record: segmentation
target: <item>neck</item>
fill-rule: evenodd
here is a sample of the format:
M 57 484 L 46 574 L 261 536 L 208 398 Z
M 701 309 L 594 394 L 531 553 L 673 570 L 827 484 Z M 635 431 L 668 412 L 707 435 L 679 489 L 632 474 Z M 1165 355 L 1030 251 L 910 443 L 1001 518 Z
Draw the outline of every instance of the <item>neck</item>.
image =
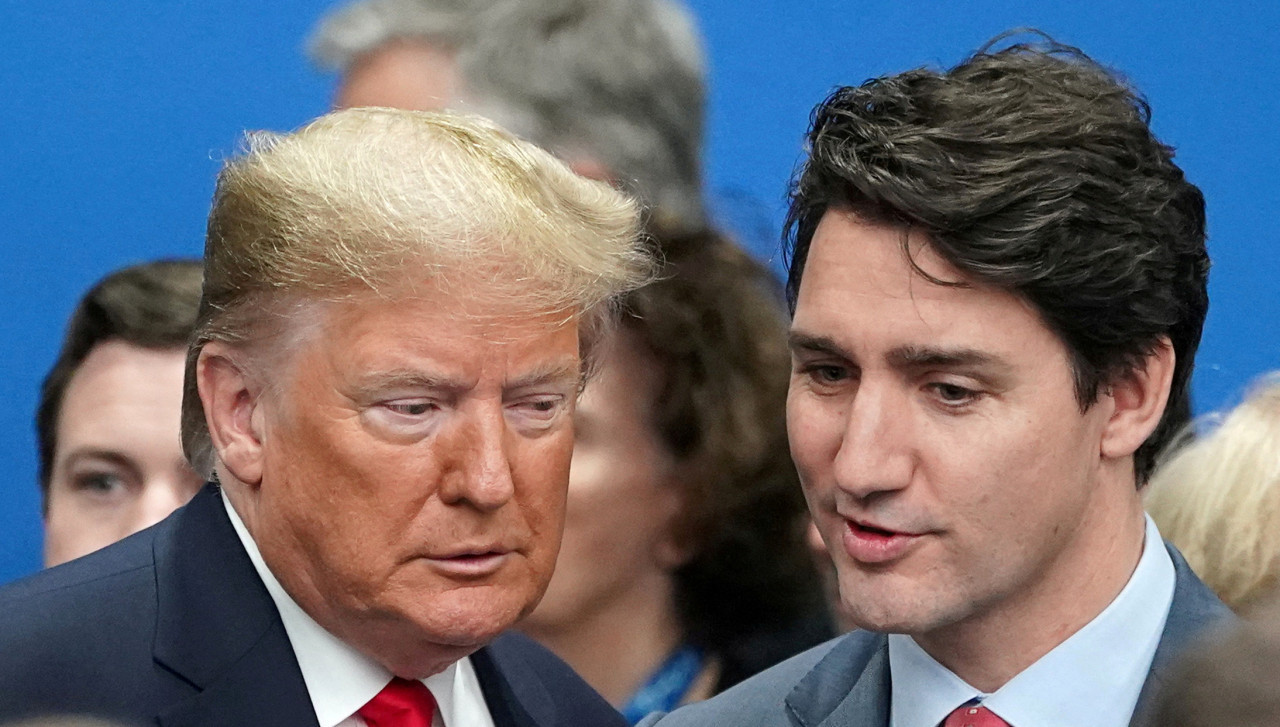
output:
M 1067 544 L 1051 563 L 1045 563 L 1040 580 L 1002 601 L 998 607 L 986 609 L 969 618 L 912 638 L 930 655 L 970 685 L 988 694 L 995 691 L 1097 617 L 1127 585 L 1144 550 L 1145 516 L 1135 487 L 1131 498 L 1100 516 L 1081 522 Z
M 520 625 L 521 630 L 544 645 L 567 663 L 589 684 L 614 706 L 622 706 L 681 642 L 683 637 L 675 607 L 673 588 L 670 577 L 664 574 L 651 583 L 633 590 L 625 597 L 615 598 L 586 613 L 577 614 L 566 623 L 547 624 L 531 619 Z

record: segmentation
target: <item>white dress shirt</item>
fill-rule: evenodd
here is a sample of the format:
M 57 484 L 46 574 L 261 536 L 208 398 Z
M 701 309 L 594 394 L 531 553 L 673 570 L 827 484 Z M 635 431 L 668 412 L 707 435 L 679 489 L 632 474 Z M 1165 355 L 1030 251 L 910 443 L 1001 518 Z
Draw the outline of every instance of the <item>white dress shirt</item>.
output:
M 365 722 L 354 713 L 377 695 L 394 676 L 379 664 L 334 636 L 312 619 L 287 593 L 265 564 L 255 542 L 223 492 L 223 501 L 234 528 L 277 608 L 296 657 L 320 727 L 365 727 Z M 479 682 L 469 658 L 463 658 L 441 672 L 422 680 L 436 700 L 438 708 L 432 727 L 495 727 L 483 696 Z
M 981 693 L 932 658 L 909 636 L 894 633 L 888 637 L 891 680 L 891 727 L 938 727 L 955 708 L 975 699 L 1014 727 L 1049 727 L 1087 724 L 1091 727 L 1126 727 L 1130 721 L 1162 635 L 1174 594 L 1175 569 L 1154 522 L 1147 516 L 1143 553 L 1131 578 L 1110 605 L 1086 625 L 990 695 Z

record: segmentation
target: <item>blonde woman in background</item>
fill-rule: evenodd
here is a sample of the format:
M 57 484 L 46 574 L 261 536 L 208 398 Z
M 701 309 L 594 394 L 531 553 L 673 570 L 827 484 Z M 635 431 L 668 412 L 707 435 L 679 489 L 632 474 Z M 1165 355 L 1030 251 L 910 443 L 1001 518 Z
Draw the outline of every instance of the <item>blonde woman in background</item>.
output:
M 1259 595 L 1275 586 L 1280 562 L 1280 372 L 1273 372 L 1256 383 L 1247 398 L 1224 417 L 1212 432 L 1177 449 L 1159 465 L 1148 486 L 1144 503 L 1163 535 L 1180 549 L 1195 572 L 1234 610 L 1239 611 Z

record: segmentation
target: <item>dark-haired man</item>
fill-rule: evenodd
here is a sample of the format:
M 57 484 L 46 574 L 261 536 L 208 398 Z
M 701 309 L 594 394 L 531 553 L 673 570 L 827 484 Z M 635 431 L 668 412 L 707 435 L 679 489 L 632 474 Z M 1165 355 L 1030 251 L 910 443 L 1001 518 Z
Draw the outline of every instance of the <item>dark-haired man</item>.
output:
M 204 483 L 182 456 L 178 432 L 187 341 L 195 325 L 201 290 L 201 263 L 197 260 L 159 260 L 117 270 L 103 278 L 82 297 L 70 319 L 59 355 L 42 386 L 36 419 L 40 459 L 40 480 L 45 531 L 44 565 L 53 566 L 80 557 L 158 522 L 191 498 Z
M 787 409 L 791 445 L 813 516 L 835 560 L 843 600 L 861 631 L 816 648 L 709 702 L 672 714 L 661 725 L 958 725 L 1143 724 L 1163 668 L 1189 638 L 1228 613 L 1144 516 L 1139 490 L 1185 407 L 1189 377 L 1207 306 L 1204 199 L 1149 130 L 1149 108 L 1133 92 L 1076 49 L 1049 44 L 980 52 L 948 72 L 917 70 L 839 90 L 818 108 L 809 136 L 810 156 L 793 191 L 790 218 L 793 371 Z

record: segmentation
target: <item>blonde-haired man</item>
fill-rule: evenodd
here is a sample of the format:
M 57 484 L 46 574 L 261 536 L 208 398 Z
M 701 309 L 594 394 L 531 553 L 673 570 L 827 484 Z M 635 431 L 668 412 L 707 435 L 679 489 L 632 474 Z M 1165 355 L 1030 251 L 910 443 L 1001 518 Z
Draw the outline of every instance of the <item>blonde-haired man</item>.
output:
M 182 430 L 187 458 L 215 482 L 171 518 L 132 539 L 0 590 L 0 719 L 57 710 L 164 725 L 304 725 L 328 727 L 616 724 L 618 715 L 554 657 L 519 637 L 499 635 L 537 603 L 552 572 L 561 530 L 576 395 L 614 297 L 647 281 L 652 263 L 638 240 L 636 206 L 606 186 L 576 176 L 554 158 L 476 118 L 366 108 L 334 113 L 289 136 L 259 135 L 221 173 L 208 226 L 204 296 L 188 360 Z

